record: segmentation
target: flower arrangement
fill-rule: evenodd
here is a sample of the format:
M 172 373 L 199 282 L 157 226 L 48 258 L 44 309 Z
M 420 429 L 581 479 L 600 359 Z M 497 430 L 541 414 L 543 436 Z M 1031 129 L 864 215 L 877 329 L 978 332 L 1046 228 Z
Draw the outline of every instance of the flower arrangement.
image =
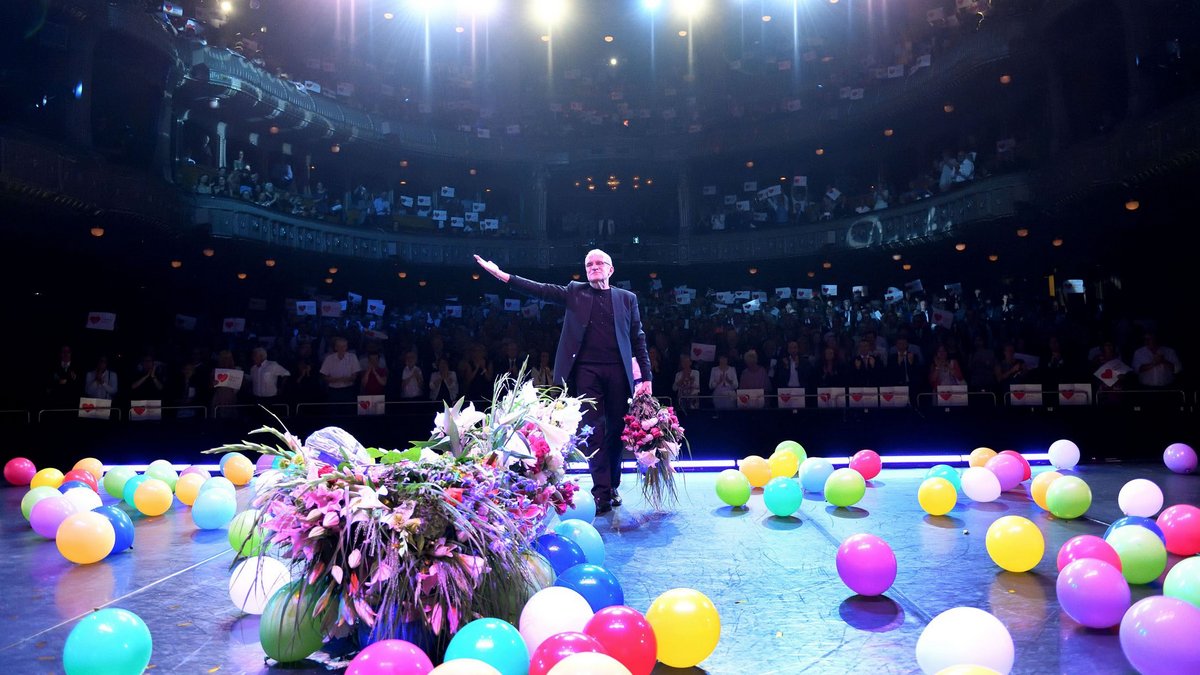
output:
M 328 635 L 347 635 L 354 629 L 368 630 L 374 640 L 415 632 L 430 637 L 431 651 L 443 648 L 454 631 L 475 618 L 492 616 L 514 621 L 525 600 L 538 589 L 528 556 L 533 540 L 543 532 L 551 508 L 561 514 L 573 506 L 577 485 L 566 477 L 566 463 L 577 456 L 589 430 L 578 428 L 585 399 L 572 398 L 555 389 L 536 389 L 522 371 L 517 377 L 498 380 L 491 409 L 482 412 L 460 401 L 437 415 L 431 437 L 403 451 L 366 448 L 344 430 L 328 427 L 302 441 L 288 432 L 264 426 L 253 433 L 275 436 L 275 444 L 245 442 L 218 447 L 208 452 L 251 451 L 282 457 L 278 469 L 260 475 L 254 505 L 272 548 L 302 570 L 302 595 L 314 598 L 313 613 Z
M 678 458 L 681 447 L 687 444 L 683 429 L 672 407 L 663 407 L 651 394 L 640 394 L 631 399 L 629 411 L 624 418 L 625 426 L 621 438 L 625 449 L 633 453 L 636 460 L 643 495 L 650 507 L 660 510 L 671 507 L 678 498 L 675 477 L 676 471 L 671 463 Z

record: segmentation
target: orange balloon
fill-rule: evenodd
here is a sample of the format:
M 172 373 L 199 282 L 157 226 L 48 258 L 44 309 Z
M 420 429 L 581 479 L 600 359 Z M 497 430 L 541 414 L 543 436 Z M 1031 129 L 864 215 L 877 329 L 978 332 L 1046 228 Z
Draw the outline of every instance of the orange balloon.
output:
M 985 447 L 979 447 L 971 452 L 969 458 L 969 465 L 972 467 L 985 467 L 988 460 L 997 455 L 995 450 Z
M 769 463 L 766 459 L 756 455 L 752 455 L 747 457 L 739 462 L 739 468 L 753 487 L 763 487 L 772 478 L 772 474 Z
M 102 478 L 104 471 L 104 464 L 98 459 L 89 457 L 80 460 L 73 465 L 73 470 L 83 470 L 89 473 L 99 482 Z
M 170 509 L 174 498 L 170 486 L 164 481 L 154 478 L 148 478 L 136 487 L 134 495 L 134 504 L 138 511 L 148 516 L 160 516 Z
M 181 476 L 178 480 L 175 487 L 175 494 L 179 501 L 188 506 L 192 506 L 205 479 L 202 475 L 193 473 Z
M 56 546 L 63 557 L 77 564 L 90 564 L 104 559 L 113 549 L 115 542 L 115 531 L 109 519 L 100 513 L 89 511 L 69 515 L 58 528 L 56 539 Z
M 1031 483 L 1030 490 L 1031 497 L 1038 506 L 1044 510 L 1049 511 L 1046 499 L 1047 492 L 1051 484 L 1056 480 L 1062 477 L 1061 473 L 1054 471 L 1049 471 L 1038 474 Z
M 254 470 L 254 465 L 248 458 L 235 456 L 226 461 L 222 471 L 223 475 L 235 485 L 239 486 L 248 484 L 253 476 Z

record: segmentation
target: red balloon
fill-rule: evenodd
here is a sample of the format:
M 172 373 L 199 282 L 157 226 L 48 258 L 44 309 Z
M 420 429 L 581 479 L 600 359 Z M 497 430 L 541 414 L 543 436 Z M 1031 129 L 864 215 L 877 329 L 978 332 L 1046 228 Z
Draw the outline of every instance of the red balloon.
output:
M 1188 556 L 1200 553 L 1200 508 L 1190 505 L 1181 504 L 1171 506 L 1161 512 L 1156 521 L 1166 538 L 1166 547 L 1169 552 L 1177 555 Z
M 882 462 L 880 457 L 875 451 L 868 449 L 863 449 L 853 455 L 849 461 L 849 467 L 861 474 L 864 480 L 870 480 L 880 474 L 882 467 Z
M 593 637 L 602 645 L 608 655 L 617 660 L 635 675 L 649 675 L 654 668 L 657 658 L 657 641 L 652 627 L 643 615 L 636 610 L 627 606 L 610 606 L 596 612 L 584 627 L 584 632 Z
M 1031 467 L 1027 459 L 1017 451 L 1009 449 L 1001 451 L 998 455 L 1009 455 L 1019 460 L 1023 467 L 1023 474 L 1022 481 L 1029 480 L 1031 477 Z
M 98 483 L 93 475 L 88 471 L 80 469 L 74 469 L 63 475 L 63 483 L 75 480 L 86 483 L 93 491 L 98 492 Z
M 5 480 L 9 483 L 16 486 L 28 486 L 37 471 L 36 467 L 32 461 L 23 457 L 16 457 L 6 462 L 3 472 Z
M 545 675 L 562 660 L 573 654 L 583 652 L 592 652 L 606 654 L 605 648 L 595 637 L 579 632 L 563 632 L 549 637 L 538 646 L 531 659 L 529 670 L 529 675 Z
M 1114 548 L 1103 539 L 1094 535 L 1079 535 L 1068 540 L 1060 549 L 1057 556 L 1057 569 L 1061 572 L 1068 564 L 1081 559 L 1097 559 L 1108 563 L 1119 571 L 1122 569 L 1121 560 Z

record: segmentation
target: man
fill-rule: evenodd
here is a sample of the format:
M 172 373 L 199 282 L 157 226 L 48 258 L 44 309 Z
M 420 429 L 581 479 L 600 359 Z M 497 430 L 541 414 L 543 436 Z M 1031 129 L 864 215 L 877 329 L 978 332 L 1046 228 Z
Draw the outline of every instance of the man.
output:
M 348 341 L 342 337 L 335 337 L 332 342 L 333 351 L 326 356 L 319 371 L 324 378 L 327 388 L 327 400 L 331 402 L 354 403 L 357 398 L 357 376 L 361 369 L 358 359 L 355 355 L 348 353 Z
M 584 410 L 583 423 L 594 431 L 588 441 L 589 468 L 593 481 L 592 491 L 598 514 L 603 514 L 622 504 L 619 493 L 622 447 L 620 439 L 630 394 L 650 394 L 652 385 L 651 369 L 636 296 L 631 292 L 610 286 L 609 280 L 614 271 L 611 256 L 600 250 L 591 250 L 585 257 L 586 283 L 572 282 L 566 286 L 543 284 L 505 273 L 493 262 L 474 256 L 477 263 L 491 275 L 526 295 L 564 304 L 565 314 L 555 359 L 554 382 L 565 382 L 572 394 L 593 398 L 595 405 Z
M 81 379 L 77 368 L 72 362 L 72 350 L 70 346 L 64 345 L 60 348 L 59 363 L 49 378 L 49 385 L 47 389 L 47 394 L 50 408 L 72 408 L 78 405 L 78 400 L 82 388 Z
M 1157 336 L 1154 332 L 1148 331 L 1144 333 L 1144 345 L 1136 350 L 1133 355 L 1132 366 L 1141 386 L 1148 389 L 1163 389 L 1173 385 L 1177 375 L 1182 369 L 1182 365 L 1174 349 L 1160 344 Z
M 290 377 L 290 372 L 276 362 L 268 360 L 266 349 L 259 347 L 252 350 L 252 358 L 253 364 L 250 370 L 253 394 L 256 402 L 262 405 L 268 405 L 277 401 L 280 387 L 280 379 Z

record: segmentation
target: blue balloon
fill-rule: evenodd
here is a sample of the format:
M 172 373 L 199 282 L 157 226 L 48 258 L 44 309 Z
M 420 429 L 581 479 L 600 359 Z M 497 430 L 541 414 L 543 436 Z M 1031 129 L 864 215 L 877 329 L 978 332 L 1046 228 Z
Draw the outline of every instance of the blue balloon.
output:
M 72 480 L 63 483 L 58 489 L 61 493 L 65 494 L 68 490 L 79 487 L 85 487 L 92 490 L 91 486 L 84 482 L 79 480 Z
M 536 539 L 534 549 L 548 560 L 557 574 L 577 565 L 587 563 L 587 558 L 580 546 L 573 541 L 557 533 L 546 533 Z
M 600 566 L 586 563 L 567 569 L 556 578 L 555 585 L 570 588 L 584 597 L 593 611 L 597 612 L 606 607 L 624 605 L 623 591 L 615 576 Z
M 202 493 L 211 489 L 217 489 L 226 491 L 236 496 L 236 488 L 231 481 L 223 476 L 214 476 L 205 480 L 201 485 L 198 492 Z
M 113 548 L 109 555 L 123 551 L 131 547 L 134 540 L 135 532 L 134 525 L 128 514 L 115 505 L 108 505 L 95 508 L 92 510 L 103 515 L 110 521 L 114 529 L 115 539 Z
M 827 459 L 816 457 L 809 457 L 803 461 L 799 469 L 800 480 L 805 491 L 823 494 L 826 481 L 835 469 Z
M 770 480 L 764 488 L 763 495 L 765 505 L 774 515 L 782 517 L 791 516 L 801 505 L 803 498 L 803 494 L 800 484 L 796 481 L 789 477 L 780 476 Z
M 1151 531 L 1163 541 L 1164 545 L 1166 544 L 1165 534 L 1157 524 L 1155 520 L 1150 518 L 1133 516 L 1125 516 L 1113 522 L 1106 531 L 1103 538 L 1107 540 L 1109 536 L 1118 528 L 1128 526 L 1141 526 Z
M 943 478 L 951 483 L 955 488 L 956 492 L 962 494 L 961 478 L 958 470 L 946 464 L 939 464 L 928 469 L 924 477 L 926 479 L 934 477 L 938 477 Z
M 149 478 L 143 474 L 139 474 L 126 481 L 123 490 L 123 499 L 126 504 L 132 508 L 137 508 L 134 500 L 134 496 L 138 486 Z
M 555 532 L 575 542 L 585 554 L 586 562 L 602 566 L 605 560 L 605 549 L 603 539 L 594 526 L 582 520 L 570 519 L 558 523 L 554 528 Z
M 214 489 L 200 492 L 192 506 L 192 517 L 195 525 L 201 529 L 218 529 L 226 526 L 235 515 L 237 508 L 236 496 L 222 489 Z
M 589 491 L 580 489 L 576 491 L 573 496 L 574 506 L 559 516 L 564 520 L 577 519 L 589 523 L 594 520 L 596 513 L 596 506 L 594 498 Z
M 494 618 L 482 618 L 471 622 L 461 628 L 453 637 L 448 645 L 444 661 L 450 661 L 454 659 L 470 658 L 485 662 L 493 667 L 503 675 L 527 675 L 529 671 L 530 655 L 524 640 L 516 627 L 500 619 Z

